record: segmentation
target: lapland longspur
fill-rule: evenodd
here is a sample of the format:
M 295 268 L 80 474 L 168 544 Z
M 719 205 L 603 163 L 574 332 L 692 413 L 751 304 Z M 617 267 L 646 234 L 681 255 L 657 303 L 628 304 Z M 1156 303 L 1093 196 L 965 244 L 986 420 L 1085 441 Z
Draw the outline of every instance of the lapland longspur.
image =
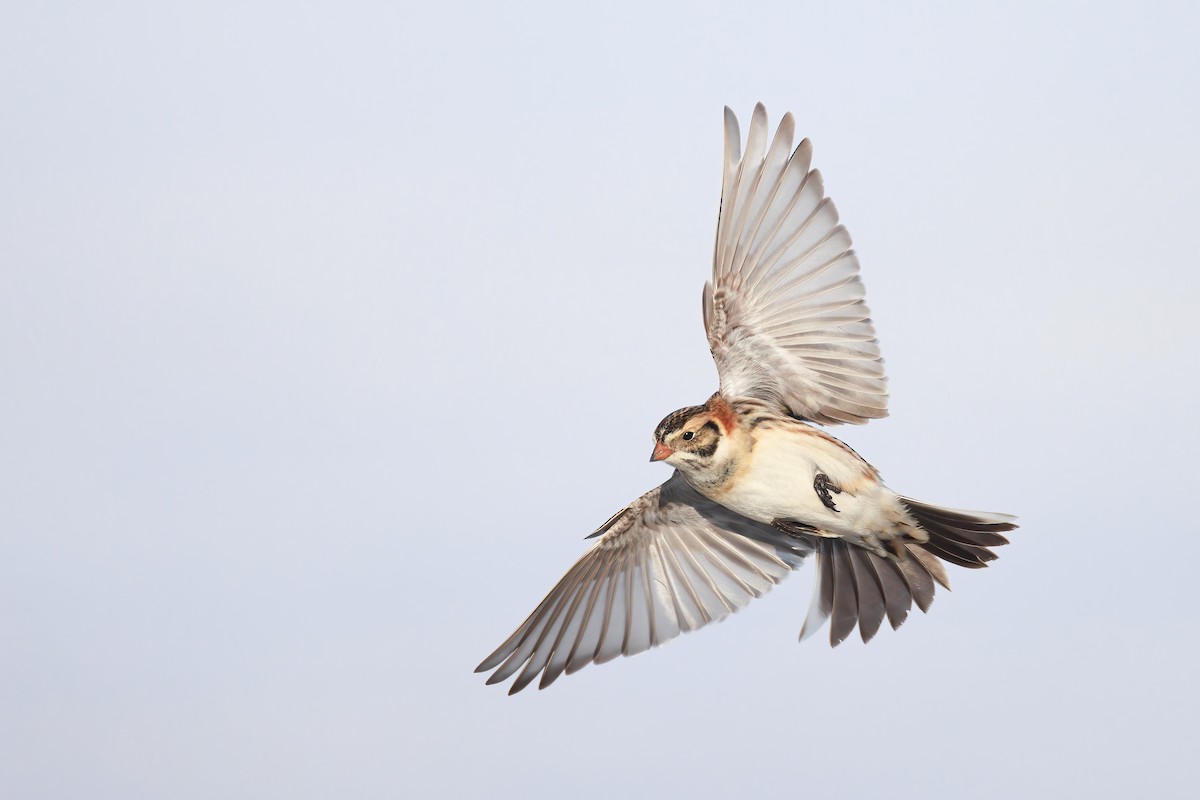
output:
M 590 537 L 598 539 L 511 636 L 475 670 L 494 670 L 489 685 L 517 675 L 509 693 L 518 692 L 540 674 L 543 689 L 563 673 L 642 651 L 729 615 L 772 587 L 811 555 L 817 564 L 814 597 L 800 633 L 803 640 L 831 618 L 831 642 L 835 647 L 857 627 L 864 642 L 873 638 L 885 618 L 897 629 L 914 603 L 924 612 L 933 600 L 935 582 L 949 588 L 941 560 L 971 568 L 985 567 L 1014 525 L 1012 516 L 947 509 L 902 497 L 884 486 L 877 471 L 848 446 L 810 424 L 864 423 L 887 415 L 886 379 L 849 236 L 824 190 L 820 172 L 810 169 L 812 147 L 806 138 L 793 151 L 794 119 L 786 114 L 768 146 L 766 109 L 755 107 L 743 157 L 737 117 L 725 108 L 725 162 L 712 280 L 703 291 L 703 318 L 721 387 L 705 404 L 673 411 L 656 427 L 652 459 L 675 467 L 672 477 L 605 521 Z

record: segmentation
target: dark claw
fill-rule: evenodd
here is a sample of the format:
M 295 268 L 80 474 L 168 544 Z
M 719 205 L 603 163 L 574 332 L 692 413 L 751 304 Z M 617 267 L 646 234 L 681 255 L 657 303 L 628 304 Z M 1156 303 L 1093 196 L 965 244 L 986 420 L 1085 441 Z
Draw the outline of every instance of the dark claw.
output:
M 836 507 L 830 493 L 840 494 L 842 490 L 830 481 L 829 477 L 823 473 L 817 473 L 814 480 L 814 489 L 825 506 L 835 512 L 841 513 Z
M 798 539 L 808 536 L 814 536 L 818 535 L 815 527 L 806 524 L 791 520 L 781 519 L 777 519 L 772 522 L 772 526 L 790 536 Z

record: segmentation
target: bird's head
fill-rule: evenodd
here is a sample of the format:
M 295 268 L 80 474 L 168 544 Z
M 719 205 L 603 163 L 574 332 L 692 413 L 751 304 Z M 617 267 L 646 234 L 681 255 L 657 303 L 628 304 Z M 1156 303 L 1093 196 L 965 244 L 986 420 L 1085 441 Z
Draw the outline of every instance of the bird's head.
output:
M 711 465 L 723 439 L 730 433 L 732 425 L 732 413 L 726 403 L 715 394 L 705 405 L 688 407 L 673 412 L 661 421 L 654 432 L 655 445 L 650 461 L 664 461 L 673 466 L 687 471 L 701 469 Z

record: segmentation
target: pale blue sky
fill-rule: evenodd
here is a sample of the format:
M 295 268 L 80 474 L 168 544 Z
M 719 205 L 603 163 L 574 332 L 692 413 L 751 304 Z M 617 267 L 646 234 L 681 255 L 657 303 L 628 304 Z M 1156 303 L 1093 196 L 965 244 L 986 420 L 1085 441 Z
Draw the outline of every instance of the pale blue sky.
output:
M 1191 797 L 1200 647 L 1192 605 L 1197 422 L 1200 15 L 1191 4 L 784 4 L 484 6 L 480 4 L 28 4 L 0 11 L 0 568 L 0 795 L 17 798 L 806 796 L 873 797 Z M 955 591 L 868 646 L 795 642 L 812 586 L 808 568 L 725 623 L 513 698 L 471 673 L 585 548 L 584 534 L 669 473 L 647 462 L 652 428 L 667 411 L 704 400 L 716 385 L 699 318 L 720 185 L 722 105 L 744 118 L 761 99 L 773 122 L 790 109 L 854 238 L 891 381 L 891 418 L 835 432 L 878 466 L 896 491 L 938 504 L 1018 513 L 1022 526 L 991 570 L 952 570 Z

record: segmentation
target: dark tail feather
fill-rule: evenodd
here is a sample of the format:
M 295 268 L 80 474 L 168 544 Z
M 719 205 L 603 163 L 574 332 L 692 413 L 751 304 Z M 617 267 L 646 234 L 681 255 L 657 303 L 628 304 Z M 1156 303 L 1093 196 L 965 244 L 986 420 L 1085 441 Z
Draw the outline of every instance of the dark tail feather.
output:
M 1009 515 L 948 509 L 923 503 L 907 498 L 901 498 L 911 515 L 929 535 L 929 542 L 917 545 L 927 552 L 950 563 L 969 568 L 982 568 L 998 556 L 988 548 L 1006 545 L 1009 541 L 1001 533 L 1016 529 L 1015 518 Z
M 899 558 L 890 554 L 884 557 L 840 539 L 816 538 L 816 578 L 813 601 L 801 632 L 802 640 L 816 631 L 832 616 L 830 643 L 837 647 L 857 626 L 864 643 L 873 637 L 885 616 L 894 629 L 903 624 L 913 603 L 924 612 L 929 610 L 937 583 L 949 590 L 949 582 L 940 559 L 963 567 L 982 568 L 998 557 L 989 549 L 1009 543 L 1001 533 L 1016 529 L 1015 518 L 1009 515 L 955 510 L 930 505 L 906 498 L 901 498 L 911 516 L 929 536 L 927 543 L 906 542 Z

